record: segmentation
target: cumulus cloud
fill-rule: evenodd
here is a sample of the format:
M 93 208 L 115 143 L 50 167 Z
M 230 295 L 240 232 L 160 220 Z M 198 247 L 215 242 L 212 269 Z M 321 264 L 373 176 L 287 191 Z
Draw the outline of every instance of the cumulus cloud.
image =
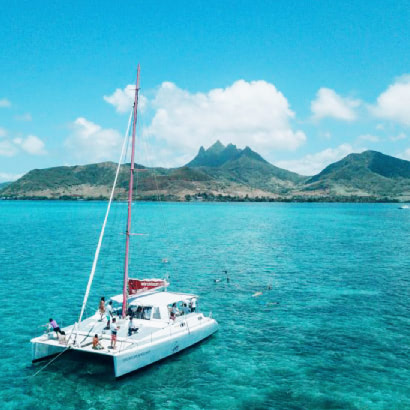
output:
M 370 107 L 370 111 L 374 116 L 391 120 L 410 127 L 410 75 L 405 75 L 399 78 L 382 93 L 378 96 L 376 105 Z
M 358 150 L 353 148 L 351 145 L 346 143 L 347 144 L 342 144 L 335 148 L 328 148 L 314 154 L 309 154 L 297 160 L 286 160 L 274 163 L 279 167 L 293 171 L 303 175 L 314 175 L 319 173 L 327 166 L 336 161 L 338 161 L 351 153 L 364 151 L 362 149 Z
M 7 99 L 5 98 L 1 99 L 0 100 L 0 108 L 7 108 L 11 106 L 11 102 Z
M 118 113 L 129 113 L 133 105 L 135 92 L 135 85 L 128 85 L 123 89 L 117 88 L 114 93 L 108 96 L 103 97 L 105 101 L 114 106 Z M 145 97 L 139 92 L 138 106 L 139 110 L 143 111 L 146 105 L 147 101 Z
M 340 96 L 334 90 L 327 88 L 320 88 L 316 95 L 316 99 L 311 102 L 312 119 L 318 120 L 327 117 L 348 121 L 352 121 L 356 119 L 355 109 L 360 105 L 360 100 L 358 100 Z
M 0 138 L 3 138 L 0 141 L 0 156 L 4 156 L 11 157 L 15 156 L 18 152 L 24 151 L 32 155 L 43 155 L 47 154 L 44 143 L 41 139 L 36 136 L 32 135 L 27 136 L 26 138 L 20 137 L 12 139 L 8 134 L 7 130 L 0 127 Z
M 3 172 L 0 172 L 0 182 L 5 182 L 14 181 L 20 178 L 23 174 L 15 174 Z
M 28 153 L 32 155 L 43 155 L 47 154 L 44 143 L 41 139 L 34 135 L 30 135 L 25 138 L 17 138 L 13 139 L 13 142 L 17 145 L 21 147 L 21 149 Z
M 71 133 L 65 142 L 65 146 L 69 148 L 73 153 L 75 157 L 81 160 L 90 161 L 117 160 L 116 156 L 119 152 L 121 147 L 122 137 L 118 131 L 113 129 L 105 129 L 98 125 L 82 117 L 78 117 L 71 125 L 72 131 Z
M 154 98 L 149 103 L 154 112 L 152 120 L 148 126 L 144 128 L 143 133 L 144 137 L 152 137 L 176 151 L 181 156 L 187 155 L 192 156 L 201 145 L 208 146 L 219 139 L 223 144 L 234 143 L 241 147 L 248 145 L 264 154 L 274 149 L 294 150 L 306 141 L 306 135 L 300 130 L 293 130 L 290 123 L 295 115 L 289 106 L 287 99 L 278 91 L 274 85 L 263 81 L 256 81 L 248 82 L 240 80 L 225 89 L 213 89 L 206 93 L 191 93 L 178 87 L 174 83 L 164 82 L 157 90 Z

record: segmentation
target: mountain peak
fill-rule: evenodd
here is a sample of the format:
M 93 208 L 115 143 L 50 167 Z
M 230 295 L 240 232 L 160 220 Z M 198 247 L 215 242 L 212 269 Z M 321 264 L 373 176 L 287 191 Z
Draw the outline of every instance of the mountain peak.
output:
M 214 144 L 205 150 L 202 146 L 200 149 L 196 157 L 190 162 L 185 166 L 192 167 L 198 167 L 202 166 L 211 167 L 218 167 L 230 161 L 236 160 L 242 156 L 251 157 L 254 159 L 261 160 L 265 162 L 259 155 L 255 153 L 248 147 L 243 150 L 239 149 L 235 145 L 231 143 L 226 146 L 224 146 L 218 139 Z
M 218 139 L 217 141 L 205 151 L 209 152 L 218 153 L 222 152 L 225 148 L 225 147 Z

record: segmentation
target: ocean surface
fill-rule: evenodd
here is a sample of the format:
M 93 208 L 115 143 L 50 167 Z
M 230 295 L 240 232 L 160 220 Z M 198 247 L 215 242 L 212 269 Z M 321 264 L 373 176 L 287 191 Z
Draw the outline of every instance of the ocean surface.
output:
M 199 306 L 207 314 L 210 310 L 220 325 L 219 331 L 205 342 L 117 381 L 110 366 L 87 362 L 64 354 L 37 375 L 33 376 L 46 362 L 31 364 L 30 338 L 42 333 L 42 326 L 52 316 L 63 326 L 73 323 L 79 314 L 106 206 L 105 202 L 0 201 L 0 339 L 1 409 L 236 409 L 410 409 L 410 211 L 398 209 L 397 204 L 276 204 L 218 203 L 139 203 L 133 206 L 133 232 L 147 235 L 133 236 L 130 275 L 136 277 L 163 277 L 170 274 L 171 290 L 194 292 L 201 296 Z M 100 296 L 110 296 L 121 292 L 126 204 L 115 203 L 111 214 L 87 310 L 89 315 L 96 310 Z M 231 283 L 213 281 L 224 277 L 224 270 L 228 271 Z

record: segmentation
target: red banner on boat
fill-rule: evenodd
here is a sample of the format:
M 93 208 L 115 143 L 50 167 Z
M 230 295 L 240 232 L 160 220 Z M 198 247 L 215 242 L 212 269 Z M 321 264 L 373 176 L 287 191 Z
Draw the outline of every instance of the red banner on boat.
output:
M 166 280 L 158 279 L 145 279 L 141 280 L 135 279 L 128 279 L 128 291 L 129 295 L 133 295 L 160 289 L 169 285 L 169 284 Z

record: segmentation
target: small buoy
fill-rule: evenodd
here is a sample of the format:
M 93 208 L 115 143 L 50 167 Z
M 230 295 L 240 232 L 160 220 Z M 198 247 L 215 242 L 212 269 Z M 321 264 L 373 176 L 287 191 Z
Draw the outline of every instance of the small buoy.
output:
M 168 259 L 164 258 L 162 259 L 162 263 L 168 263 Z
M 217 283 L 221 282 L 221 279 L 214 279 L 214 282 Z

